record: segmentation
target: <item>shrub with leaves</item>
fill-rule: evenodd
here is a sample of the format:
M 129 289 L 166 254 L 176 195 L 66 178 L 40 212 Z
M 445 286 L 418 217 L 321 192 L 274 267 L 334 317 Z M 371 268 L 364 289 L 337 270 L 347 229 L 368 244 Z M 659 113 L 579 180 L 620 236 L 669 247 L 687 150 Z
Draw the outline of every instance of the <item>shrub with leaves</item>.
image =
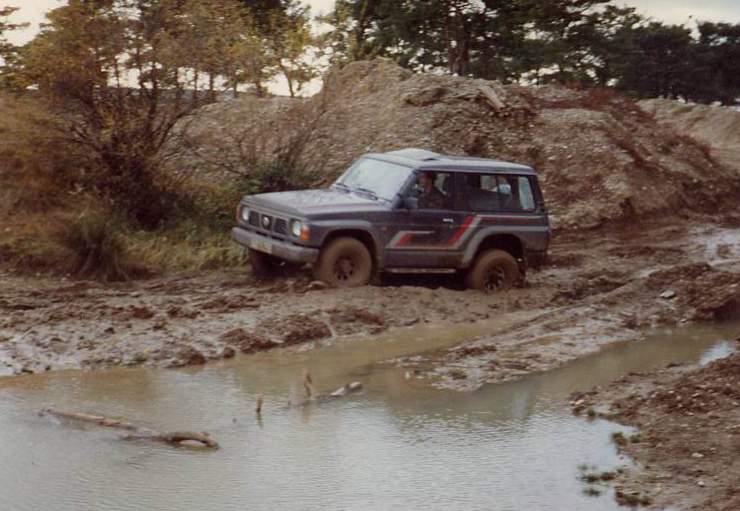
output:
M 120 234 L 120 223 L 114 218 L 103 212 L 89 210 L 82 213 L 63 229 L 59 236 L 60 243 L 70 249 L 75 256 L 74 274 L 79 277 L 95 278 L 106 281 L 113 281 L 128 280 L 132 272 L 132 268 L 126 266 L 124 259 L 125 250 Z

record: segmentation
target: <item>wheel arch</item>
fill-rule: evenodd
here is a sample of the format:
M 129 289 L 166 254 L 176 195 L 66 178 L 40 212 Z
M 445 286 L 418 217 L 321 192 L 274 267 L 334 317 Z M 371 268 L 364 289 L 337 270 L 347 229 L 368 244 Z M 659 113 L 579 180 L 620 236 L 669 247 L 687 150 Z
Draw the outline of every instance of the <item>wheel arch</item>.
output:
M 321 245 L 322 250 L 335 239 L 346 237 L 356 239 L 362 243 L 363 243 L 370 253 L 374 269 L 378 268 L 378 246 L 374 237 L 370 231 L 362 228 L 351 228 L 341 228 L 333 230 L 326 234 Z
M 492 249 L 497 249 L 502 250 L 510 254 L 518 261 L 524 261 L 526 254 L 526 247 L 522 238 L 510 232 L 482 232 L 473 240 L 464 254 L 463 267 L 469 267 L 475 259 L 481 252 Z

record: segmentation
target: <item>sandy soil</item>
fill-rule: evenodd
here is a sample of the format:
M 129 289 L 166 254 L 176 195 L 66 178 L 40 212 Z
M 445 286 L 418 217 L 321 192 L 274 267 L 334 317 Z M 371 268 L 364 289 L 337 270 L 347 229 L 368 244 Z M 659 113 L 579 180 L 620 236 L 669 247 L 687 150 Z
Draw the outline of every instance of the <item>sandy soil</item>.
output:
M 435 385 L 469 391 L 487 382 L 508 380 L 535 371 L 546 370 L 620 340 L 639 338 L 648 327 L 689 321 L 724 319 L 740 315 L 740 235 L 731 217 L 721 225 L 692 224 L 646 229 L 559 236 L 552 249 L 552 266 L 529 275 L 526 287 L 491 297 L 462 289 L 458 278 L 386 278 L 381 286 L 342 290 L 323 289 L 311 281 L 307 271 L 265 282 L 250 278 L 248 270 L 189 275 L 116 285 L 48 279 L 27 279 L 4 274 L 0 298 L 0 373 L 28 373 L 62 369 L 100 369 L 117 365 L 186 366 L 276 348 L 305 349 L 348 336 L 372 336 L 391 329 L 409 329 L 418 324 L 463 325 L 494 319 L 512 312 L 539 311 L 536 317 L 478 339 L 460 339 L 460 346 L 393 361 Z
M 634 505 L 639 502 L 658 508 L 669 506 L 706 511 L 726 511 L 740 509 L 740 395 L 740 353 L 699 368 L 675 365 L 653 373 L 628 375 L 606 387 L 571 396 L 575 414 L 588 410 L 600 410 L 599 414 L 637 429 L 634 435 L 613 437 L 621 451 L 627 453 L 637 462 L 636 466 L 611 473 L 606 478 L 594 473 L 589 480 L 607 481 L 615 487 L 617 499 L 624 504 Z M 737 341 L 740 348 L 740 336 Z

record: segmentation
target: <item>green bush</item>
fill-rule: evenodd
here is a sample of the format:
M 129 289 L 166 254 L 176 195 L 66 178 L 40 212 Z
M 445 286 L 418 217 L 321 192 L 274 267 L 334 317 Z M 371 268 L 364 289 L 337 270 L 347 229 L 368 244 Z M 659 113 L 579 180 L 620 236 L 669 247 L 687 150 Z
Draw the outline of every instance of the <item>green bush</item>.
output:
M 109 281 L 129 280 L 133 269 L 125 265 L 124 260 L 125 247 L 120 234 L 121 225 L 119 221 L 105 212 L 88 210 L 79 215 L 62 230 L 59 236 L 59 242 L 74 254 L 73 272 L 76 276 Z

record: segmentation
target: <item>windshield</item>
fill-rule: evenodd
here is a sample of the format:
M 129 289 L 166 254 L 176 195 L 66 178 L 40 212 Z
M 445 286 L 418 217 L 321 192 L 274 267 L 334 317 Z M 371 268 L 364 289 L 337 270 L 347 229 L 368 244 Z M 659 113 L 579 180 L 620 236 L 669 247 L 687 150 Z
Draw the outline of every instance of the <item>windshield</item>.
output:
M 361 158 L 335 183 L 341 186 L 347 187 L 355 191 L 365 192 L 384 200 L 391 201 L 396 195 L 412 173 L 412 169 L 404 166 L 370 158 Z

